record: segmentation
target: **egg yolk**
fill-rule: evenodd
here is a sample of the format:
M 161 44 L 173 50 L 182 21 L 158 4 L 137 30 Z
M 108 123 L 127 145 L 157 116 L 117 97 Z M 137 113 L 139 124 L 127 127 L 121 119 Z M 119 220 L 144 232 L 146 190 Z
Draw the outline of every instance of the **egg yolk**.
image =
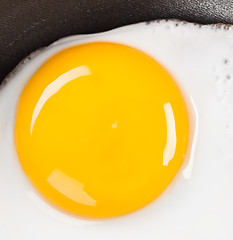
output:
M 120 44 L 104 42 L 95 42 L 75 46 L 61 51 L 50 58 L 35 73 L 28 82 L 20 97 L 16 116 L 15 133 L 16 147 L 19 159 L 25 172 L 33 184 L 45 198 L 62 209 L 80 216 L 95 217 L 110 217 L 129 213 L 147 204 L 160 195 L 172 180 L 181 166 L 187 149 L 189 126 L 187 108 L 181 92 L 174 81 L 165 69 L 153 59 L 141 51 Z

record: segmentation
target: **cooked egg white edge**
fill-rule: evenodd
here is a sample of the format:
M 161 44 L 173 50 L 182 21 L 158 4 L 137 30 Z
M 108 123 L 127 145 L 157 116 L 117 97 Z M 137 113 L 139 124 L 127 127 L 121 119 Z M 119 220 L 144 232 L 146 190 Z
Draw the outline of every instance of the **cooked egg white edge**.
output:
M 232 190 L 233 176 L 233 160 L 232 151 L 233 134 L 232 130 L 233 102 L 233 86 L 232 82 L 233 74 L 233 31 L 231 27 L 227 30 L 216 27 L 179 23 L 172 21 L 161 21 L 148 24 L 143 23 L 121 28 L 104 33 L 84 36 L 73 36 L 62 40 L 44 49 L 35 57 L 21 66 L 17 72 L 5 85 L 0 92 L 0 213 L 0 236 L 11 239 L 17 238 L 28 239 L 35 237 L 47 239 L 53 238 L 60 239 L 67 237 L 71 239 L 120 239 L 140 239 L 144 238 L 149 239 L 204 239 L 203 236 L 213 239 L 232 239 L 233 194 Z M 18 161 L 14 146 L 14 123 L 17 101 L 26 83 L 41 64 L 58 51 L 70 46 L 93 41 L 108 41 L 121 43 L 137 48 L 155 58 L 167 69 L 193 101 L 199 115 L 199 135 L 192 177 L 188 180 L 184 179 L 181 174 L 173 181 L 164 194 L 151 204 L 132 214 L 113 219 L 97 221 L 91 221 L 66 215 L 47 204 L 35 191 L 24 174 Z M 232 77 L 226 84 L 224 81 L 227 74 Z

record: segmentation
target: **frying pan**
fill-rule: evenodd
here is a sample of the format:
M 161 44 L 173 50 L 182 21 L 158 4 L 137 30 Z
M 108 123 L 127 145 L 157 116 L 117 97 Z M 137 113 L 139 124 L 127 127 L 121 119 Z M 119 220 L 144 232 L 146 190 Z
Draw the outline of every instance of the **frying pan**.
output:
M 21 60 L 35 50 L 50 44 L 56 40 L 65 36 L 77 34 L 92 33 L 109 30 L 121 26 L 143 21 L 162 19 L 177 19 L 204 24 L 219 23 L 224 23 L 233 24 L 233 0 L 65 0 L 44 0 L 40 1 L 36 0 L 0 0 L 0 83 L 4 78 Z

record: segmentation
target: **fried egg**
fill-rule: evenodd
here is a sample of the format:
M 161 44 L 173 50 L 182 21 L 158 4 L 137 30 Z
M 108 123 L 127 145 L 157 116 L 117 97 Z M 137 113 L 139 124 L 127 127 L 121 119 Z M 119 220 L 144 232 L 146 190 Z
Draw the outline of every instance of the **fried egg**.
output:
M 203 26 L 175 21 L 156 21 L 124 27 L 103 33 L 68 37 L 32 54 L 7 78 L 0 91 L 0 156 L 1 162 L 0 205 L 1 210 L 0 225 L 3 238 L 44 239 L 56 238 L 85 239 L 143 239 L 206 239 L 233 238 L 233 208 L 232 204 L 233 198 L 233 152 L 231 147 L 233 140 L 233 41 L 233 28 L 221 26 Z

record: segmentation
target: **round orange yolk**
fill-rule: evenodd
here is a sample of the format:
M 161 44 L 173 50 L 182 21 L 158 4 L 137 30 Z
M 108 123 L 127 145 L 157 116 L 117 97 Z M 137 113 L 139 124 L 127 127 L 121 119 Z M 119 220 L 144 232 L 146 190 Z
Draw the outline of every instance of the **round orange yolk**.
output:
M 71 47 L 56 54 L 44 63 L 28 82 L 19 100 L 16 118 L 15 131 L 16 148 L 21 163 L 25 172 L 33 184 L 46 199 L 68 212 L 90 217 L 110 217 L 129 213 L 147 204 L 161 194 L 174 177 L 182 164 L 187 147 L 189 126 L 187 109 L 180 90 L 165 69 L 149 56 L 133 48 L 119 44 L 104 42 L 95 42 Z

